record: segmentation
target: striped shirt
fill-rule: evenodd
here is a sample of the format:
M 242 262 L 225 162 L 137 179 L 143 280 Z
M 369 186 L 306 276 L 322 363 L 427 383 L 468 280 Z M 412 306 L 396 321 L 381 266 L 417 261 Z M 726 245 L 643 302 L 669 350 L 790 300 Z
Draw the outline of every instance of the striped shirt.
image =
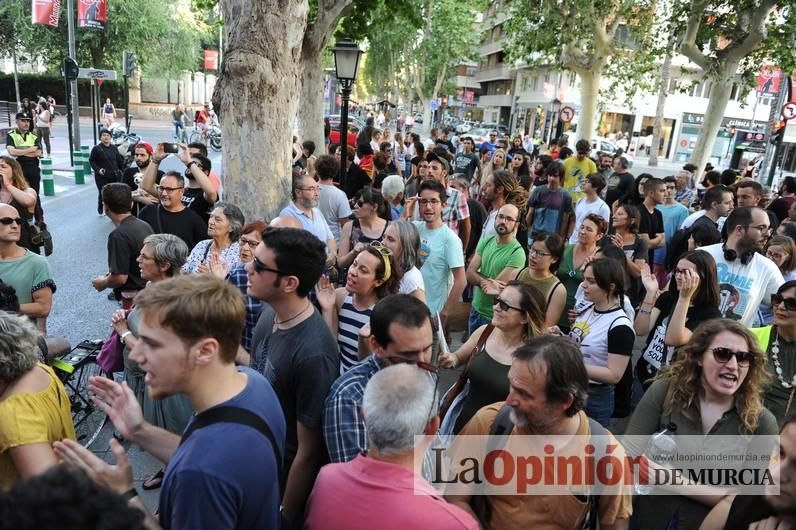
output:
M 353 304 L 353 294 L 347 293 L 338 315 L 338 343 L 340 351 L 340 374 L 342 375 L 359 362 L 358 353 L 358 335 L 361 328 L 368 323 L 372 312 L 373 305 L 363 310 L 357 310 Z

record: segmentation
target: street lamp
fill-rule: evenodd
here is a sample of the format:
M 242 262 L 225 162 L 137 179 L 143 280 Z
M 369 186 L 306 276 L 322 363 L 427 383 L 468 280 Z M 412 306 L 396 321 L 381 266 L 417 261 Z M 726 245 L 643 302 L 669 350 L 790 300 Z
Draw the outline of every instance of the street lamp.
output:
M 332 51 L 334 55 L 336 76 L 341 88 L 340 146 L 341 150 L 339 180 L 341 187 L 345 185 L 347 158 L 348 108 L 352 88 L 356 78 L 359 60 L 362 52 L 354 42 L 349 39 L 344 39 L 337 42 Z
M 560 138 L 561 132 L 561 127 L 560 114 L 562 103 L 558 98 L 555 98 L 551 104 L 551 111 L 553 119 L 551 122 L 551 133 L 552 135 L 553 122 L 555 122 L 555 137 L 556 139 Z

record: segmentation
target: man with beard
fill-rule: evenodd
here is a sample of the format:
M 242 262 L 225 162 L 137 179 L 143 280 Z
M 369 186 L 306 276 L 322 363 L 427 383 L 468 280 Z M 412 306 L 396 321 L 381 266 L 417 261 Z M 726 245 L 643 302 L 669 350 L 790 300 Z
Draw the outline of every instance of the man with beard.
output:
M 740 300 L 732 309 L 723 302 L 719 308 L 725 318 L 733 318 L 732 312 L 745 326 L 751 326 L 761 301 L 770 299 L 784 281 L 783 277 L 776 264 L 760 253 L 771 234 L 768 215 L 763 209 L 756 207 L 742 207 L 732 210 L 725 223 L 728 235 L 725 242 L 703 247 L 715 260 L 722 293 L 722 301 L 727 298 L 731 287 L 738 290 Z
M 312 177 L 294 172 L 292 183 L 292 189 L 294 201 L 280 211 L 280 216 L 288 216 L 293 217 L 300 221 L 305 230 L 311 233 L 326 245 L 326 260 L 325 264 L 327 268 L 336 264 L 336 242 L 323 214 L 318 207 L 320 203 L 320 187 L 317 181 Z
M 496 403 L 483 408 L 469 421 L 459 435 L 508 435 L 508 440 L 500 445 L 512 447 L 511 451 L 542 456 L 542 444 L 553 444 L 557 450 L 563 449 L 577 458 L 585 456 L 576 445 L 591 440 L 592 434 L 611 439 L 610 434 L 588 418 L 583 410 L 588 393 L 589 382 L 579 347 L 568 338 L 548 335 L 532 339 L 515 351 L 508 375 L 509 393 L 505 403 Z M 626 487 L 619 487 L 608 494 L 604 491 L 595 499 L 583 484 L 558 484 L 554 487 L 566 486 L 573 494 L 525 495 L 499 495 L 473 496 L 456 487 L 455 495 L 445 495 L 448 501 L 477 516 L 472 504 L 480 501 L 488 505 L 489 510 L 480 510 L 482 528 L 581 528 L 590 510 L 591 500 L 596 500 L 600 529 L 628 529 L 628 519 L 632 512 L 631 494 Z M 611 455 L 623 460 L 621 448 Z M 454 454 L 451 461 L 461 462 L 460 455 Z M 512 436 L 523 436 L 519 442 L 512 442 Z M 530 435 L 544 440 L 537 443 Z M 603 446 L 602 441 L 594 445 Z
M 519 210 L 514 204 L 505 204 L 498 210 L 494 223 L 496 235 L 482 238 L 466 270 L 466 277 L 469 284 L 476 287 L 469 318 L 468 330 L 471 335 L 478 327 L 491 323 L 493 313 L 493 297 L 499 295 L 502 283 L 510 281 L 525 264 L 525 254 L 515 236 L 520 214 Z
M 149 205 L 158 203 L 158 198 L 139 188 L 139 183 L 143 182 L 143 176 L 152 159 L 153 148 L 149 143 L 141 142 L 135 146 L 134 153 L 134 166 L 126 169 L 123 173 L 122 182 L 126 184 L 131 188 L 134 205 L 131 213 L 137 217 L 142 209 Z M 156 181 L 159 183 L 164 174 L 163 171 L 157 170 Z
M 104 216 L 101 193 L 102 187 L 106 184 L 113 182 L 120 182 L 122 175 L 122 169 L 124 166 L 124 161 L 116 146 L 112 142 L 112 136 L 110 130 L 104 129 L 100 134 L 100 143 L 93 147 L 90 154 L 89 161 L 93 171 L 95 183 L 98 191 L 98 212 L 99 216 Z

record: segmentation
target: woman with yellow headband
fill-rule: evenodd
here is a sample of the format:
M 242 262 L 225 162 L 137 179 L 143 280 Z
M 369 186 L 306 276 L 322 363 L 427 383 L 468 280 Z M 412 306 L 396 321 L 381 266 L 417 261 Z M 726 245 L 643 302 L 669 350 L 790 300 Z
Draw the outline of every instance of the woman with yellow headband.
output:
M 337 334 L 341 360 L 340 371 L 341 375 L 359 362 L 358 349 L 358 337 L 360 329 L 368 324 L 373 307 L 379 300 L 398 291 L 402 274 L 394 259 L 391 251 L 377 241 L 366 246 L 354 259 L 348 270 L 345 286 L 335 290 L 327 278 L 323 278 L 316 288 L 317 299 L 321 307 L 324 319 L 332 332 Z

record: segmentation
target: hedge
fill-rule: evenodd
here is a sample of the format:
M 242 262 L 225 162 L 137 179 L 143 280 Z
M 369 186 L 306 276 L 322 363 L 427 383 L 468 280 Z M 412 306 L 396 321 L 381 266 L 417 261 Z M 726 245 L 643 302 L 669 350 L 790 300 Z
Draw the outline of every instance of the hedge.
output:
M 20 99 L 26 97 L 33 98 L 38 94 L 46 97 L 51 94 L 59 105 L 65 104 L 65 86 L 63 78 L 45 74 L 26 74 L 18 74 L 20 93 Z M 116 107 L 123 107 L 123 79 L 116 81 L 104 81 L 100 89 L 102 101 L 109 96 Z M 11 101 L 16 101 L 14 81 L 13 74 L 0 74 L 0 100 Z M 78 87 L 79 105 L 84 106 L 91 106 L 90 80 L 84 79 L 78 79 Z

